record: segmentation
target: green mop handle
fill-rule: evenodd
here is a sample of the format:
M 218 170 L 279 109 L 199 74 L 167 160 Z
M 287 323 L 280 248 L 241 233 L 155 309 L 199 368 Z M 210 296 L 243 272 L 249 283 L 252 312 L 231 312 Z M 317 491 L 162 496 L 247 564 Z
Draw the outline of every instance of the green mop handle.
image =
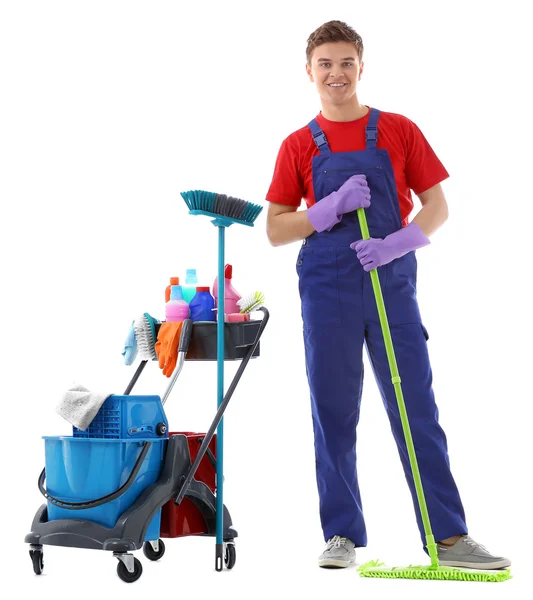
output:
M 371 269 L 370 275 L 377 307 L 393 384 L 395 392 L 412 472 L 425 533 L 428 551 L 431 559 L 431 568 L 439 567 L 437 548 L 432 531 L 426 502 L 422 484 L 412 436 L 410 428 L 401 385 L 401 379 L 399 374 L 392 339 L 381 288 L 377 269 Z M 370 237 L 364 208 L 358 208 L 357 212 L 363 239 L 367 241 Z

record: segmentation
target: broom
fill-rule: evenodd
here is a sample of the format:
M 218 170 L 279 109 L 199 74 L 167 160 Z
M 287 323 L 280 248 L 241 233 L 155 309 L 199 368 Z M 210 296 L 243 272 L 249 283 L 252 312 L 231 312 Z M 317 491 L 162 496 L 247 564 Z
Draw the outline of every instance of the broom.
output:
M 500 582 L 511 578 L 509 570 L 490 571 L 486 570 L 475 570 L 443 566 L 439 566 L 437 547 L 432 530 L 422 484 L 402 390 L 401 383 L 383 298 L 377 269 L 371 269 L 370 274 L 391 373 L 407 448 L 426 539 L 426 545 L 431 561 L 431 566 L 387 567 L 378 561 L 371 561 L 360 566 L 358 570 L 363 577 L 439 580 L 478 581 L 489 582 Z M 359 208 L 357 212 L 363 240 L 370 239 L 364 208 Z
M 217 338 L 217 376 L 218 383 L 217 404 L 218 408 L 224 400 L 224 298 L 225 228 L 235 223 L 249 226 L 253 226 L 263 207 L 234 197 L 200 190 L 192 190 L 181 194 L 192 215 L 203 215 L 213 218 L 212 223 L 219 229 L 218 262 L 218 283 Z M 216 491 L 216 560 L 215 567 L 218 572 L 223 569 L 223 463 L 223 417 L 217 428 L 216 452 L 217 456 Z

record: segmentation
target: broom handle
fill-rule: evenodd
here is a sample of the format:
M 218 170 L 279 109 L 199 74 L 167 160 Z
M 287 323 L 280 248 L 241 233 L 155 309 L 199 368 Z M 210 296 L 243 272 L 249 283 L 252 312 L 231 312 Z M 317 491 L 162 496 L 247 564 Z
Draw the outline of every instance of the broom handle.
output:
M 437 568 L 439 564 L 436 542 L 433 535 L 421 479 L 406 408 L 391 335 L 377 269 L 371 269 L 370 275 L 377 307 L 393 384 L 397 401 L 411 468 L 425 533 L 428 551 L 431 559 L 432 567 Z M 364 208 L 358 208 L 357 212 L 363 239 L 368 240 L 370 236 Z
M 218 226 L 219 233 L 218 240 L 218 284 L 217 337 L 217 379 L 218 383 L 217 398 L 217 409 L 222 404 L 224 397 L 224 360 L 225 356 L 224 349 L 225 285 L 224 265 L 225 261 L 225 226 Z M 223 567 L 223 471 L 223 419 L 222 417 L 217 429 L 216 450 L 217 459 L 216 480 L 216 571 L 222 571 Z

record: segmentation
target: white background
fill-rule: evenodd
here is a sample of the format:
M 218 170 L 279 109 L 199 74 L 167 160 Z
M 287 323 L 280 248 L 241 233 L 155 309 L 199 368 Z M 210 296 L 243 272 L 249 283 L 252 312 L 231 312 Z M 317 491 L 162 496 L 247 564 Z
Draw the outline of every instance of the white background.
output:
M 1 441 L 2 589 L 16 581 L 18 594 L 86 598 L 99 594 L 219 595 L 224 598 L 301 596 L 456 597 L 531 598 L 530 568 L 531 386 L 531 147 L 530 47 L 523 2 L 248 2 L 22 1 L 3 1 L 0 16 L 0 146 L 2 306 L 1 394 L 4 414 Z M 70 425 L 55 413 L 56 404 L 73 380 L 93 390 L 122 393 L 135 367 L 125 367 L 121 353 L 130 322 L 143 310 L 164 319 L 164 290 L 170 277 L 195 266 L 202 284 L 211 285 L 216 273 L 217 232 L 207 219 L 190 217 L 178 192 L 196 188 L 220 192 L 263 204 L 281 140 L 319 113 L 318 97 L 304 70 L 306 37 L 329 19 L 344 19 L 364 37 L 366 69 L 358 91 L 362 103 L 406 115 L 419 125 L 452 176 L 444 185 L 451 218 L 419 254 L 419 303 L 428 332 L 435 390 L 449 444 L 452 469 L 462 496 L 471 535 L 495 553 L 512 557 L 514 579 L 500 585 L 364 580 L 352 569 L 325 572 L 315 565 L 323 546 L 314 471 L 314 452 L 295 265 L 299 244 L 273 249 L 265 238 L 265 209 L 253 228 L 233 226 L 227 232 L 226 260 L 234 265 L 234 286 L 242 293 L 263 290 L 272 316 L 257 360 L 250 364 L 227 411 L 225 421 L 225 500 L 239 534 L 235 570 L 214 572 L 214 539 L 168 539 L 166 558 L 152 565 L 139 552 L 145 575 L 127 588 L 115 575 L 115 559 L 101 552 L 45 547 L 45 576 L 35 578 L 23 539 L 42 500 L 35 483 L 44 461 L 43 435 L 69 434 Z M 426 564 L 408 490 L 375 382 L 367 369 L 358 442 L 359 470 L 369 538 L 369 547 L 358 552 L 358 563 L 377 557 L 392 565 Z M 187 363 L 167 405 L 172 430 L 207 430 L 216 408 L 216 364 Z M 167 383 L 154 362 L 138 382 L 137 393 L 162 394 Z M 237 365 L 226 364 L 227 382 Z

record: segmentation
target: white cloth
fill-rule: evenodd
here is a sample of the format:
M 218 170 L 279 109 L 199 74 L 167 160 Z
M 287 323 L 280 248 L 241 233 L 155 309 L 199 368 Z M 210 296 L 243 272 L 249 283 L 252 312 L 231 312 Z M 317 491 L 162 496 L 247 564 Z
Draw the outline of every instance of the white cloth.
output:
M 92 392 L 83 386 L 78 384 L 73 384 L 56 407 L 56 412 L 80 430 L 86 430 L 98 412 L 105 400 L 110 397 L 113 393 L 104 393 Z

